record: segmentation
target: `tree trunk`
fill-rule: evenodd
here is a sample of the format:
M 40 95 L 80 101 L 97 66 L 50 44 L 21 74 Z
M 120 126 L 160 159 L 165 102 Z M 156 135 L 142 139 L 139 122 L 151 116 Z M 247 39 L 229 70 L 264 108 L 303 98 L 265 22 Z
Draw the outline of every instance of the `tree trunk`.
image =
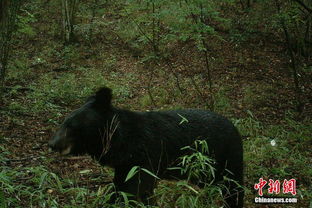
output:
M 74 34 L 75 16 L 78 4 L 78 0 L 62 0 L 62 16 L 63 30 L 64 40 L 66 44 L 70 43 L 74 41 Z
M 3 0 L 0 5 L 0 75 L 1 85 L 3 84 L 3 80 L 4 80 L 7 62 L 8 52 L 8 38 L 7 34 L 8 28 L 8 17 L 9 1 L 7 0 Z
M 299 113 L 301 113 L 303 109 L 304 104 L 302 100 L 302 93 L 299 81 L 298 73 L 298 69 L 297 60 L 294 53 L 293 49 L 291 45 L 291 40 L 289 32 L 285 23 L 285 19 L 281 18 L 280 23 L 284 33 L 285 39 L 285 43 L 287 47 L 288 53 L 290 57 L 291 62 L 291 66 L 294 82 L 294 87 L 296 103 L 296 108 Z M 281 13 L 281 3 L 277 0 L 275 0 L 276 7 L 279 14 Z
M 4 80 L 6 72 L 9 54 L 10 49 L 10 45 L 12 33 L 13 32 L 15 28 L 15 24 L 16 14 L 18 10 L 20 5 L 20 1 L 18 0 L 1 0 L 0 7 L 0 86 L 2 87 L 4 83 Z

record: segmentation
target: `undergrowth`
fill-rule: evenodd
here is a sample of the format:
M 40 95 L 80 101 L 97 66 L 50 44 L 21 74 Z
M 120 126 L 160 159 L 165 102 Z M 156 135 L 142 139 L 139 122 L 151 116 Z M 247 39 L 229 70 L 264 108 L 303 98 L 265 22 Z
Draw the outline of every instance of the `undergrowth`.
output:
M 306 201 L 306 205 L 312 196 L 310 180 L 312 174 L 310 165 L 311 163 L 310 152 L 305 150 L 310 141 L 310 137 L 311 123 L 307 122 L 301 123 L 294 121 L 290 115 L 286 116 L 284 124 L 266 126 L 253 117 L 251 111 L 248 118 L 236 119 L 232 120 L 245 138 L 244 143 L 245 183 L 246 190 L 245 205 L 253 206 L 251 199 L 254 197 L 253 186 L 260 178 L 279 180 L 294 178 L 298 180 L 297 189 L 297 193 L 298 200 Z M 77 184 L 74 179 L 68 178 L 64 178 L 52 172 L 43 165 L 32 167 L 28 166 L 16 167 L 11 167 L 10 159 L 6 158 L 11 154 L 3 147 L 1 147 L 0 159 L 2 168 L 0 174 L 0 183 L 2 191 L 5 197 L 3 199 L 7 207 L 18 207 L 25 203 L 26 199 L 29 207 L 69 207 L 84 206 L 87 202 L 90 207 L 94 207 L 105 206 L 110 199 L 113 189 L 112 184 L 100 186 L 95 190 Z M 220 195 L 220 187 L 215 187 L 208 183 L 207 188 L 200 190 L 189 185 L 187 181 L 174 182 L 170 181 L 163 181 L 156 190 L 155 195 L 157 197 L 160 207 L 170 207 L 174 206 L 183 207 L 206 207 L 201 204 L 203 199 L 208 200 L 207 196 L 209 196 L 210 204 L 213 208 L 215 202 L 222 199 Z M 131 204 L 125 193 L 121 200 L 122 203 Z M 189 166 L 181 166 L 185 168 L 193 167 L 190 163 Z M 43 155 L 40 160 L 47 160 Z M 142 203 L 135 206 L 143 207 Z M 193 174 L 197 171 L 190 171 L 189 173 Z M 201 169 L 197 167 L 198 171 L 204 171 Z M 198 165 L 198 158 L 195 163 Z

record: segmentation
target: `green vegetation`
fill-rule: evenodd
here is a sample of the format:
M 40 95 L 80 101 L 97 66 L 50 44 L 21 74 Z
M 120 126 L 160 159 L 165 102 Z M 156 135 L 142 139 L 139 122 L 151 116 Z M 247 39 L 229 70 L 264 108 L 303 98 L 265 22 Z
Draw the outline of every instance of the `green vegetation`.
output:
M 46 144 L 58 125 L 69 112 L 81 105 L 94 90 L 102 86 L 114 88 L 114 101 L 118 106 L 140 111 L 183 108 L 202 108 L 218 112 L 230 118 L 239 129 L 244 139 L 245 185 L 246 189 L 245 207 L 255 207 L 254 201 L 255 195 L 254 185 L 261 178 L 279 180 L 296 178 L 298 203 L 287 207 L 311 207 L 312 190 L 311 143 L 312 117 L 311 102 L 312 88 L 311 84 L 312 62 L 312 3 L 308 0 L 264 0 L 260 1 L 232 0 L 213 1 L 193 0 L 188 1 L 144 0 L 139 1 L 127 0 L 110 1 L 106 0 L 82 1 L 77 4 L 73 26 L 73 37 L 66 42 L 63 37 L 62 4 L 58 1 L 36 0 L 23 2 L 17 14 L 12 13 L 20 7 L 14 4 L 10 14 L 15 18 L 16 24 L 10 19 L 9 31 L 16 30 L 9 38 L 1 31 L 1 55 L 11 52 L 9 57 L 1 56 L 0 65 L 1 78 L 0 123 L 0 207 L 107 207 L 114 190 L 111 180 L 113 174 L 112 170 L 98 165 L 89 158 L 74 159 L 61 157 L 49 152 Z M 217 207 L 222 200 L 220 193 L 221 187 L 209 184 L 203 189 L 190 185 L 187 181 L 161 181 L 154 195 L 159 207 L 213 207 Z M 196 166 L 210 160 L 198 153 L 192 156 L 202 162 L 182 164 L 180 168 L 193 176 L 204 169 Z M 130 201 L 126 193 L 121 193 L 119 203 L 113 207 L 129 207 L 134 203 L 139 207 L 145 207 L 138 202 Z M 6 26 L 6 20 L 0 14 L 0 29 Z M 280 194 L 276 197 L 293 197 L 289 194 Z

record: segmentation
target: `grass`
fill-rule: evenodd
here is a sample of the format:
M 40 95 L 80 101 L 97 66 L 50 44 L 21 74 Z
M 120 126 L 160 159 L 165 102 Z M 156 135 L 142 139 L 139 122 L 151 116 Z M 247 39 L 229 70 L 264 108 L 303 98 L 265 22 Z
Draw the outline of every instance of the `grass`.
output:
M 250 112 L 248 117 L 240 119 L 233 119 L 233 121 L 243 135 L 248 137 L 244 140 L 245 184 L 247 189 L 246 196 L 246 205 L 252 206 L 251 199 L 255 196 L 251 189 L 260 177 L 267 179 L 281 180 L 295 178 L 299 181 L 297 187 L 299 200 L 306 201 L 312 197 L 311 186 L 311 167 L 306 164 L 311 164 L 310 152 L 304 150 L 310 141 L 310 131 L 312 127 L 308 121 L 304 122 L 298 122 L 292 119 L 292 115 L 287 115 L 284 120 L 284 124 L 266 126 L 255 118 Z M 6 158 L 12 154 L 3 147 L 1 147 L 0 161 L 3 167 L 0 173 L 0 184 L 3 191 L 5 203 L 9 207 L 17 207 L 24 206 L 26 201 L 27 207 L 78 207 L 89 203 L 91 207 L 104 206 L 109 199 L 112 188 L 108 185 L 99 186 L 97 189 L 91 189 L 87 186 L 79 185 L 75 179 L 69 178 L 64 178 L 52 172 L 43 165 L 37 166 L 18 166 L 12 167 L 6 165 L 10 159 Z M 158 197 L 161 207 L 171 207 L 174 200 L 181 207 L 201 207 L 196 203 L 200 203 L 194 198 L 205 195 L 213 196 L 213 192 L 218 193 L 218 189 L 209 191 L 205 190 L 194 197 L 194 190 L 184 181 L 175 183 L 169 182 L 161 183 L 155 194 Z M 43 155 L 40 160 L 48 160 Z M 126 198 L 123 198 L 125 204 L 130 202 L 125 202 Z M 60 98 L 64 94 L 59 94 Z M 30 99 L 35 99 L 32 95 Z
M 278 124 L 267 125 L 256 118 L 249 110 L 247 116 L 239 119 L 232 118 L 233 122 L 238 128 L 245 139 L 244 145 L 245 181 L 246 190 L 245 205 L 253 207 L 252 201 L 254 197 L 253 186 L 260 178 L 280 180 L 296 178 L 298 182 L 297 188 L 298 192 L 297 198 L 304 204 L 312 197 L 311 186 L 311 167 L 306 164 L 311 164 L 310 152 L 305 150 L 310 144 L 310 133 L 312 126 L 309 120 L 301 122 L 296 121 L 291 113 L 286 113 L 285 118 Z M 87 204 L 91 207 L 107 206 L 113 187 L 104 184 L 94 188 L 79 183 L 76 178 L 55 173 L 48 168 L 47 163 L 56 159 L 43 157 L 39 157 L 43 164 L 38 166 L 11 166 L 7 164 L 8 159 L 12 153 L 2 146 L 0 160 L 3 167 L 0 173 L 0 183 L 3 191 L 6 207 L 19 207 L 27 205 L 29 207 L 79 207 Z M 74 106 L 79 106 L 83 101 L 95 89 L 101 86 L 106 85 L 115 89 L 116 102 L 124 104 L 133 96 L 128 83 L 133 82 L 136 78 L 131 74 L 124 75 L 114 72 L 110 72 L 111 81 L 102 79 L 105 74 L 102 70 L 90 68 L 85 68 L 74 71 L 66 71 L 60 76 L 53 72 L 42 75 L 28 88 L 32 89 L 21 99 L 18 87 L 12 88 L 8 96 L 19 97 L 6 107 L 11 112 L 18 112 L 31 113 L 36 116 L 49 111 L 47 124 L 54 126 L 59 122 L 59 118 L 64 116 Z M 161 182 L 154 195 L 158 198 L 160 207 L 170 207 L 178 205 L 178 207 L 201 207 L 200 202 L 203 196 L 215 196 L 219 189 L 214 187 L 200 191 L 196 194 L 193 189 L 184 181 L 180 182 Z M 215 105 L 219 112 L 231 110 L 230 100 L 227 96 L 225 89 L 220 89 L 215 97 Z M 170 107 L 173 103 L 169 99 L 164 88 L 154 88 L 155 99 L 159 105 L 166 104 Z M 136 101 L 145 108 L 151 105 L 148 94 Z M 85 180 L 93 179 L 92 173 L 84 172 Z M 126 195 L 121 195 L 121 203 L 130 203 Z M 16 126 L 23 121 L 15 118 Z M 181 94 L 177 93 L 177 99 L 184 99 Z M 216 195 L 217 201 L 222 199 Z M 97 183 L 101 184 L 100 178 Z M 173 201 L 177 202 L 173 205 Z
M 42 165 L 34 167 L 16 167 L 12 168 L 8 167 L 2 169 L 0 173 L 0 183 L 3 193 L 6 197 L 0 202 L 6 205 L 3 207 L 20 207 L 24 205 L 28 207 L 80 207 L 88 204 L 88 207 L 119 207 L 123 206 L 130 207 L 145 207 L 143 204 L 129 200 L 126 193 L 121 193 L 120 198 L 116 204 L 117 205 L 109 205 L 108 203 L 113 193 L 114 188 L 111 184 L 104 186 L 99 186 L 96 190 L 91 190 L 87 187 L 79 186 L 75 179 L 63 178 L 52 172 Z M 181 207 L 190 207 L 189 205 L 197 198 L 204 199 L 204 194 L 198 194 L 194 196 L 195 189 L 191 187 L 185 182 L 180 182 L 168 189 L 168 186 L 161 185 L 158 189 L 157 195 L 161 195 L 160 199 L 166 197 L 165 201 L 173 197 L 177 197 L 177 204 Z M 2 153 L 0 154 L 0 158 L 3 163 L 11 162 L 5 157 L 10 154 L 2 148 Z M 213 187 L 216 193 L 214 194 L 220 194 L 218 187 Z
M 88 207 L 101 207 L 105 205 L 109 199 L 112 188 L 109 185 L 105 187 L 101 186 L 96 190 L 89 190 L 88 188 L 79 186 L 75 180 L 76 179 L 63 178 L 52 172 L 42 165 L 38 166 L 30 167 L 14 167 L 4 166 L 0 173 L 0 184 L 2 192 L 1 192 L 5 197 L 1 198 L 1 203 L 5 204 L 5 207 L 20 207 L 24 206 L 31 207 L 80 207 L 88 203 Z M 3 163 L 10 163 L 10 159 L 6 158 L 6 156 L 11 154 L 1 147 L 1 151 L 0 158 Z M 39 159 L 45 160 L 45 158 L 43 157 Z M 63 198 L 67 199 L 65 203 Z
M 302 123 L 297 122 L 292 119 L 291 115 L 287 115 L 284 120 L 284 124 L 278 125 L 264 125 L 252 116 L 242 119 L 234 120 L 234 122 L 242 134 L 248 136 L 244 143 L 245 178 L 245 185 L 249 191 L 246 195 L 246 198 L 252 198 L 255 194 L 250 191 L 259 178 L 278 180 L 282 181 L 286 179 L 296 178 L 297 182 L 297 187 L 298 193 L 296 197 L 300 200 L 307 204 L 312 195 L 310 182 L 311 180 L 311 167 L 304 164 L 311 164 L 311 160 L 309 151 L 306 151 L 306 146 L 309 146 L 311 136 L 310 133 L 312 127 L 311 122 L 307 121 Z M 291 195 L 285 195 L 283 196 L 291 197 Z
M 142 63 L 135 59 L 123 56 L 128 55 L 110 33 L 111 29 L 109 25 L 116 25 L 120 36 L 131 45 L 138 49 L 139 45 L 133 38 L 138 32 L 118 27 L 120 20 L 105 19 L 92 37 L 87 44 L 63 46 L 59 39 L 59 23 L 41 24 L 35 27 L 30 19 L 19 26 L 25 30 L 19 32 L 15 38 L 25 37 L 17 41 L 8 68 L 7 83 L 11 86 L 5 94 L 0 111 L 5 121 L 1 121 L 0 144 L 0 207 L 56 207 L 106 207 L 114 188 L 111 183 L 107 184 L 106 179 L 112 178 L 112 171 L 89 163 L 68 161 L 47 153 L 46 142 L 62 119 L 70 111 L 80 106 L 94 90 L 104 85 L 114 89 L 114 102 L 120 106 L 143 111 L 146 109 L 207 108 L 207 100 L 201 96 L 209 94 L 205 80 L 199 75 L 191 74 L 195 82 L 179 74 L 179 84 L 184 91 L 179 92 L 176 77 L 167 71 L 156 69 L 151 84 L 151 91 L 157 107 L 154 106 L 147 92 L 147 87 L 151 69 L 142 69 Z M 233 103 L 240 102 L 247 113 L 242 116 L 231 116 L 233 123 L 237 126 L 244 138 L 245 184 L 246 188 L 245 207 L 254 207 L 253 200 L 255 196 L 253 185 L 258 182 L 259 178 L 279 180 L 297 178 L 297 197 L 299 201 L 298 207 L 308 207 L 312 196 L 311 178 L 312 174 L 311 148 L 311 118 L 299 122 L 288 108 L 284 117 L 267 123 L 253 115 L 259 112 L 265 112 L 261 106 L 270 101 L 275 99 L 278 92 L 264 81 L 253 80 L 252 85 L 238 89 L 226 84 L 227 80 L 220 76 L 220 81 L 215 86 L 213 98 L 216 111 L 224 114 L 234 111 Z M 209 196 L 212 203 L 221 200 L 218 187 L 202 190 L 195 189 L 185 182 L 161 181 L 155 193 L 160 207 L 199 207 L 204 197 Z M 247 62 L 243 52 L 237 52 L 239 57 L 229 57 L 238 60 L 238 66 L 232 67 L 234 72 L 244 77 L 244 69 L 239 67 Z M 218 57 L 218 70 L 232 66 L 232 62 L 227 63 L 228 55 Z M 249 40 L 245 36 L 233 30 L 230 38 L 236 43 Z M 198 57 L 193 56 L 184 62 L 194 61 L 190 66 L 179 63 L 178 56 L 175 65 L 193 70 L 192 65 L 202 65 L 196 62 Z M 56 19 L 44 10 L 39 10 L 41 3 L 37 1 L 38 5 L 33 11 L 44 13 L 47 22 Z M 126 194 L 121 194 L 119 205 L 109 207 L 119 207 L 130 202 Z M 240 90 L 242 95 L 236 100 L 230 97 Z M 80 33 L 86 34 L 89 30 L 83 30 L 83 24 L 79 24 Z M 50 9 L 57 8 L 51 0 Z M 43 143 L 42 149 L 31 149 L 39 146 Z M 74 166 L 80 164 L 85 165 L 79 169 Z M 244 82 L 243 78 L 238 77 L 236 81 Z M 221 55 L 213 48 L 216 57 Z M 213 71 L 213 76 L 218 75 L 218 71 Z M 273 102 L 273 104 L 282 105 L 283 103 Z M 39 31 L 47 31 L 44 35 Z M 27 37 L 22 36 L 26 31 Z M 37 17 L 36 22 L 41 21 Z M 35 40 L 29 38 L 35 36 Z

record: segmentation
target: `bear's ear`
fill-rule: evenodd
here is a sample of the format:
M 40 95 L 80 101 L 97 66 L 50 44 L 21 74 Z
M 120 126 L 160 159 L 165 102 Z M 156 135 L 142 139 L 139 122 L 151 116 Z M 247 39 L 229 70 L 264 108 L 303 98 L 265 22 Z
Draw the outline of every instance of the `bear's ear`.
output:
M 102 107 L 109 108 L 111 106 L 112 94 L 112 90 L 110 88 L 104 87 L 102 88 L 101 88 L 96 92 L 95 96 L 95 100 L 96 104 Z

